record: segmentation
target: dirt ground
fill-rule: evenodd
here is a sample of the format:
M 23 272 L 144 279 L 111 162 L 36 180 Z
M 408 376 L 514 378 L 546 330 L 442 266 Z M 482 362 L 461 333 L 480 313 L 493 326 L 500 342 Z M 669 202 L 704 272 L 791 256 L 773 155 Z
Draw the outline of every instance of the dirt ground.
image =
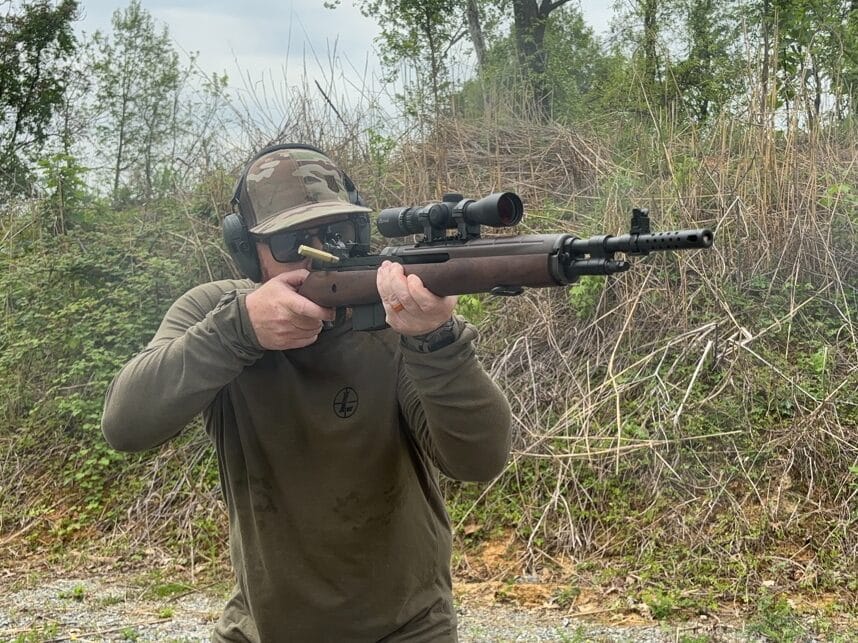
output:
M 211 587 L 153 585 L 151 579 L 139 573 L 122 574 L 113 573 L 104 575 L 74 576 L 62 578 L 42 575 L 16 580 L 2 592 L 0 599 L 0 640 L 17 642 L 46 641 L 206 641 L 224 603 L 223 589 Z M 522 641 L 614 641 L 653 642 L 687 640 L 747 641 L 762 640 L 745 634 L 740 627 L 709 618 L 679 625 L 658 625 L 636 615 L 593 611 L 589 613 L 499 602 L 493 598 L 495 587 L 483 584 L 457 585 L 457 606 L 460 640 L 464 642 Z M 545 590 L 532 587 L 520 594 L 529 602 L 544 594 Z
M 10 556 L 10 549 L 0 554 L 0 640 L 21 643 L 55 641 L 206 641 L 229 593 L 228 570 L 188 569 L 163 555 L 147 551 L 141 560 L 67 552 L 55 556 Z M 464 643 L 519 641 L 675 642 L 700 643 L 707 641 L 858 641 L 858 620 L 837 614 L 820 618 L 821 611 L 805 613 L 800 620 L 786 621 L 780 613 L 763 622 L 747 621 L 735 606 L 725 605 L 715 613 L 684 614 L 680 619 L 656 621 L 649 607 L 608 588 L 573 587 L 532 576 L 513 576 L 517 562 L 500 542 L 458 561 L 460 574 L 454 585 L 460 640 Z

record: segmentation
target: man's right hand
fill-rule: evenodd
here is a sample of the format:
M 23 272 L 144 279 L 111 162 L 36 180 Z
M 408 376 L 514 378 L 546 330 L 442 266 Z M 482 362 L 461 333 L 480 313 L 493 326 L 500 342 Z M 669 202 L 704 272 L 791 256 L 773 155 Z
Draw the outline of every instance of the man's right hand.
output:
M 248 314 L 258 341 L 263 348 L 270 350 L 285 350 L 305 347 L 315 342 L 322 329 L 322 321 L 333 321 L 335 317 L 335 309 L 322 307 L 297 293 L 309 273 L 305 268 L 273 276 L 255 291 L 247 295 L 245 302 Z

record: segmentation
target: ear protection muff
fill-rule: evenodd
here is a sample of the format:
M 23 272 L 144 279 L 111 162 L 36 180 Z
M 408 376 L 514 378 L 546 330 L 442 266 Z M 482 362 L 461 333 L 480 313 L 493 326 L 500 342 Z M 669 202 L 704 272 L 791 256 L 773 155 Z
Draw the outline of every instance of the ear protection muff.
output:
M 325 155 L 323 151 L 313 145 L 297 143 L 270 145 L 256 154 L 246 165 L 245 169 L 236 184 L 231 204 L 234 211 L 224 217 L 222 229 L 225 246 L 242 274 L 257 283 L 262 279 L 261 268 L 255 243 L 251 238 L 240 205 L 240 198 L 246 178 L 247 171 L 254 161 L 266 154 L 282 149 L 306 149 Z M 340 169 L 349 201 L 353 204 L 366 207 L 353 181 Z M 358 242 L 369 246 L 370 226 L 368 217 L 363 217 L 367 225 L 360 224 L 358 232 Z
M 230 255 L 236 264 L 241 274 L 257 283 L 261 282 L 262 278 L 259 259 L 255 244 L 250 237 L 244 218 L 240 213 L 234 212 L 224 218 L 222 226 L 223 237 L 225 245 Z

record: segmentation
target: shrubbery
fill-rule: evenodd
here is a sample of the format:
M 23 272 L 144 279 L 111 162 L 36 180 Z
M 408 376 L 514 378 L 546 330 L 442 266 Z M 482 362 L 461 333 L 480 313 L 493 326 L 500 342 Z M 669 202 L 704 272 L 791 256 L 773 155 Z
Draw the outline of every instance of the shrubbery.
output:
M 62 235 L 43 226 L 39 208 L 29 205 L 3 223 L 6 240 L 0 260 L 0 291 L 5 293 L 5 322 L 0 333 L 0 415 L 3 419 L 0 447 L 5 456 L 3 469 L 4 493 L 0 494 L 0 508 L 8 524 L 27 525 L 33 518 L 44 517 L 49 532 L 65 538 L 80 529 L 119 520 L 127 513 L 130 488 L 112 486 L 131 459 L 110 449 L 100 434 L 100 419 L 106 387 L 121 366 L 151 338 L 168 306 L 184 291 L 208 277 L 205 267 L 215 265 L 218 274 L 226 273 L 217 252 L 195 248 L 188 238 L 192 226 L 210 227 L 169 214 L 137 211 L 100 212 L 97 224 L 79 222 Z

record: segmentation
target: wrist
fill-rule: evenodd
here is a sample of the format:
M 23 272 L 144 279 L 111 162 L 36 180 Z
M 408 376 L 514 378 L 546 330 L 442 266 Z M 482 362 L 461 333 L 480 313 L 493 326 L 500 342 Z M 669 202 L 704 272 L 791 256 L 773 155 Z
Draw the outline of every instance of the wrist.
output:
M 413 336 L 402 335 L 401 340 L 402 345 L 418 352 L 424 353 L 433 352 L 454 343 L 461 336 L 462 330 L 461 324 L 454 318 L 452 317 L 446 321 L 435 329 L 427 333 Z
M 251 291 L 243 289 L 237 289 L 223 294 L 209 315 L 213 323 L 224 332 L 223 337 L 247 349 L 258 350 L 265 350 L 260 343 L 247 304 L 247 299 Z

